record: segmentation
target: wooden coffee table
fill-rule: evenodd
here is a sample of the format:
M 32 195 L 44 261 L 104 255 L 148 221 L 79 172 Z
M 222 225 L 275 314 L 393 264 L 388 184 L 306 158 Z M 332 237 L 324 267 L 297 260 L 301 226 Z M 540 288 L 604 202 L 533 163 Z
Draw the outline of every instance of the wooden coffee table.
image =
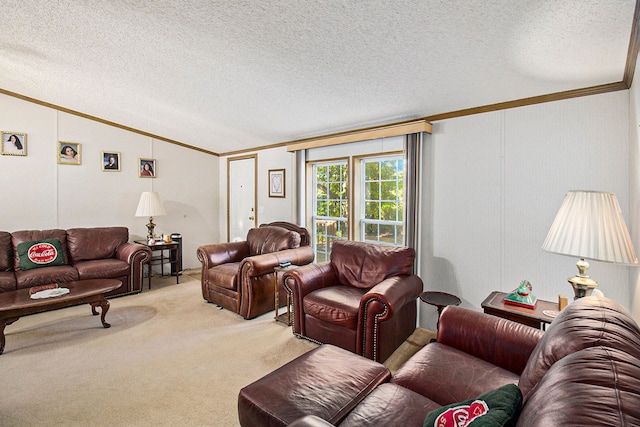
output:
M 62 288 L 67 288 L 71 291 L 64 295 L 40 299 L 30 299 L 29 288 L 0 293 L 0 355 L 5 349 L 5 337 L 4 330 L 6 326 L 11 324 L 23 316 L 67 307 L 86 303 L 91 304 L 92 315 L 97 315 L 96 306 L 101 306 L 101 321 L 104 328 L 112 326 L 104 320 L 110 305 L 109 301 L 105 299 L 105 294 L 122 286 L 122 281 L 111 279 L 89 279 L 58 284 Z

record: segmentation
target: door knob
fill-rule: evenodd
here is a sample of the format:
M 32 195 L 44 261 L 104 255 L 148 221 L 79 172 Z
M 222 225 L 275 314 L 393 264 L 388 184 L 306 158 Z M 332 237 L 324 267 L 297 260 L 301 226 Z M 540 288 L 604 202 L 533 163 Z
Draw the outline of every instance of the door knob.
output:
M 255 220 L 255 217 L 254 216 L 250 216 L 249 219 L 250 220 Z

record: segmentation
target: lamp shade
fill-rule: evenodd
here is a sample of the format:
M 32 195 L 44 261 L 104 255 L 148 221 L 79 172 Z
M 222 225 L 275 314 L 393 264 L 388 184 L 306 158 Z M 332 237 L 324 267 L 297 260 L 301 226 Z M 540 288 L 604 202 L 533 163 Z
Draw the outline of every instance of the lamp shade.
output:
M 157 192 L 143 192 L 141 195 L 138 206 L 136 211 L 135 216 L 146 217 L 150 217 L 157 216 L 166 215 L 165 210 Z
M 638 260 L 616 197 L 613 193 L 590 191 L 569 191 L 566 196 L 553 222 L 542 246 L 544 250 L 555 253 L 574 256 L 585 259 L 626 264 L 637 264 Z

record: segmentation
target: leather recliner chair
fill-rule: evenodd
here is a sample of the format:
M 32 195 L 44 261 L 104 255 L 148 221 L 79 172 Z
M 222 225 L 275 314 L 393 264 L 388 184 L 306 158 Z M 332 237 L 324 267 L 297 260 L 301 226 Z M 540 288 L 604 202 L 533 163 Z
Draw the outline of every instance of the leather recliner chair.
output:
M 416 299 L 422 291 L 423 284 L 420 278 L 412 272 L 415 255 L 415 249 L 352 241 L 335 241 L 333 245 L 329 262 L 304 266 L 284 274 L 285 287 L 292 292 L 294 312 L 294 335 L 319 343 L 329 343 L 376 361 L 383 361 L 415 330 L 417 311 Z
M 274 222 L 249 230 L 245 241 L 204 245 L 197 248 L 197 255 L 202 264 L 202 276 L 201 280 L 203 299 L 239 314 L 246 319 L 250 319 L 270 311 L 274 310 L 275 286 L 274 268 L 282 262 L 289 261 L 293 265 L 304 265 L 313 261 L 314 253 L 310 243 L 310 237 L 307 229 L 288 222 Z M 282 307 L 286 304 L 285 293 L 279 291 L 279 303 Z M 282 286 L 281 279 L 278 286 Z

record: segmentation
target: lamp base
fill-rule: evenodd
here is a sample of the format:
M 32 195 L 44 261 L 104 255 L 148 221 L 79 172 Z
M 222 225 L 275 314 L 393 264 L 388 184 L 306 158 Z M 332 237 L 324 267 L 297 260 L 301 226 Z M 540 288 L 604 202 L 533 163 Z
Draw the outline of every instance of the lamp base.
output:
M 575 276 L 568 279 L 569 283 L 570 283 L 574 290 L 574 300 L 587 296 L 589 296 L 592 294 L 593 290 L 597 288 L 598 284 L 597 282 L 593 280 L 588 276 Z
M 154 233 L 155 225 L 153 222 L 153 217 L 149 217 L 149 222 L 146 226 L 148 230 L 147 241 L 154 239 Z

